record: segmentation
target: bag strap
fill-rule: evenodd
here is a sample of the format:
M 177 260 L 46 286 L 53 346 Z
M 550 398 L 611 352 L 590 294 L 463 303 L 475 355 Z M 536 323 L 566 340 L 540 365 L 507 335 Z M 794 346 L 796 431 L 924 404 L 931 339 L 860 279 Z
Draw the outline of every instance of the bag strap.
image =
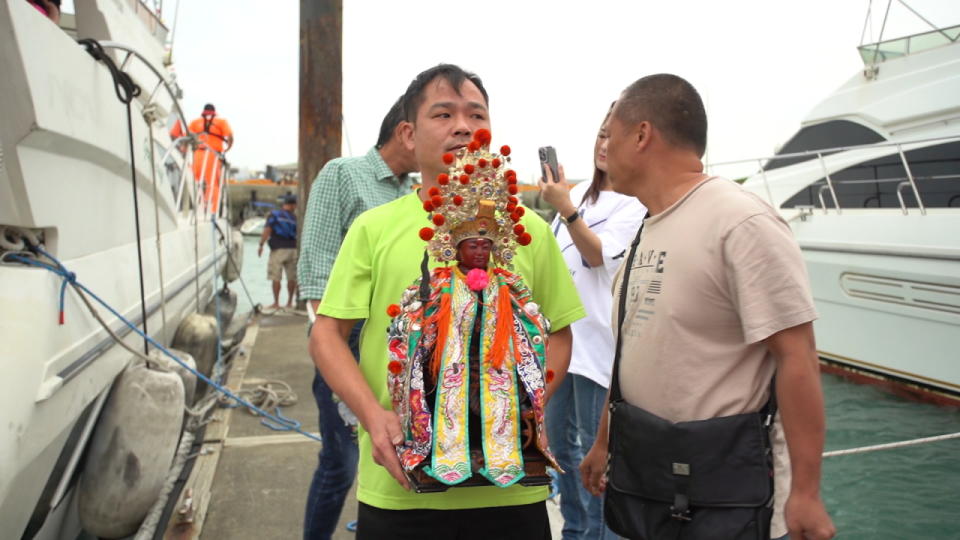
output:
M 626 300 L 629 278 L 646 219 L 650 216 L 648 211 L 643 219 L 635 237 L 629 248 L 629 252 L 626 261 L 619 294 L 618 303 L 617 337 L 610 390 L 611 392 L 610 401 L 610 405 L 622 401 L 622 396 L 619 381 L 619 366 L 621 357 L 623 336 L 623 323 L 625 319 Z
M 639 245 L 646 220 L 649 216 L 649 211 L 643 219 L 635 237 L 629 248 L 629 253 L 625 262 L 625 266 L 618 297 L 617 337 L 610 389 L 610 405 L 623 401 L 619 380 L 619 369 L 622 352 L 623 330 L 623 324 L 625 319 L 626 303 L 628 284 L 633 262 Z M 764 426 L 770 428 L 778 408 L 775 387 L 776 374 L 773 375 L 770 385 L 770 394 L 768 400 L 760 412 L 764 419 Z

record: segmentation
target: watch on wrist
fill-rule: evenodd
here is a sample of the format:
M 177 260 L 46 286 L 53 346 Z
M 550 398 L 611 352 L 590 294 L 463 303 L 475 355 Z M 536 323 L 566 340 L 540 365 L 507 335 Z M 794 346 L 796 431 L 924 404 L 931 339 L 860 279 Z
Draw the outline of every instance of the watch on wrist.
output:
M 579 210 L 574 212 L 570 216 L 562 217 L 561 218 L 568 226 L 580 218 Z

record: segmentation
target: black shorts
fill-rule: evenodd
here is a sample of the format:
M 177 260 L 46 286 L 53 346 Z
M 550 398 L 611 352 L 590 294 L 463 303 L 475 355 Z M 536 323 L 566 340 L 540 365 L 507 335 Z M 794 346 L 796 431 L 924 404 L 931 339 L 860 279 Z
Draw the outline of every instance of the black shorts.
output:
M 357 540 L 474 540 L 551 540 L 551 531 L 545 501 L 534 504 L 457 510 L 430 510 L 426 509 L 404 510 L 385 510 L 362 503 L 358 505 L 358 519 Z

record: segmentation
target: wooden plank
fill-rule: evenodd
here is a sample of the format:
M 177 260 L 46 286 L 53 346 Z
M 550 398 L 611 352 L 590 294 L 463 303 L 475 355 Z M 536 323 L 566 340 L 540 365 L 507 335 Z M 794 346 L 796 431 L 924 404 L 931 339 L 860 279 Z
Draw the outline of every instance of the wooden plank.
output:
M 203 523 L 211 498 L 210 491 L 216 471 L 223 446 L 222 442 L 203 444 L 190 475 L 181 493 L 167 526 L 164 536 L 164 540 L 191 540 L 199 538 L 202 530 Z
M 240 437 L 229 438 L 223 441 L 225 448 L 242 448 L 271 445 L 298 443 L 304 442 L 318 444 L 316 440 L 311 439 L 300 433 L 295 432 L 282 434 Z M 312 433 L 310 434 L 319 437 L 319 433 Z

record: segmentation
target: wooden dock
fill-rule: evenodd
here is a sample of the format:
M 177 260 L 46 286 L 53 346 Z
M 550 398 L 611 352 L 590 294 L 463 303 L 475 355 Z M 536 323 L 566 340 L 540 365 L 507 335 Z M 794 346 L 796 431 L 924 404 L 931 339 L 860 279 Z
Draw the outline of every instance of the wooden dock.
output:
M 317 462 L 320 443 L 294 432 L 270 430 L 243 408 L 220 408 L 214 412 L 214 420 L 207 428 L 202 447 L 167 527 L 166 540 L 202 539 L 206 540 L 301 539 L 306 497 Z M 240 354 L 233 360 L 226 384 L 233 391 L 256 386 L 266 380 L 281 380 L 290 385 L 298 397 L 297 404 L 282 409 L 284 416 L 301 422 L 304 430 L 314 434 L 318 431 L 317 412 L 311 389 L 314 368 L 307 354 L 306 317 L 290 314 L 265 315 L 248 330 Z M 356 519 L 357 504 L 355 494 L 350 491 L 333 540 L 352 540 L 355 535 L 345 529 L 346 523 Z M 554 538 L 559 538 L 562 524 L 557 503 L 547 502 Z
M 208 425 L 202 447 L 167 528 L 166 539 L 292 539 L 301 538 L 306 497 L 317 462 L 320 443 L 294 432 L 271 430 L 242 408 L 221 408 L 214 412 L 215 420 Z M 283 408 L 283 416 L 300 421 L 304 430 L 317 433 L 317 411 L 311 391 L 313 367 L 307 354 L 306 317 L 283 313 L 264 316 L 247 331 L 242 353 L 234 359 L 226 384 L 233 391 L 254 386 L 265 380 L 281 380 L 290 385 L 298 397 L 296 405 Z M 356 500 L 352 492 L 346 503 L 334 540 L 352 539 L 355 535 L 345 530 L 345 524 L 356 518 Z

